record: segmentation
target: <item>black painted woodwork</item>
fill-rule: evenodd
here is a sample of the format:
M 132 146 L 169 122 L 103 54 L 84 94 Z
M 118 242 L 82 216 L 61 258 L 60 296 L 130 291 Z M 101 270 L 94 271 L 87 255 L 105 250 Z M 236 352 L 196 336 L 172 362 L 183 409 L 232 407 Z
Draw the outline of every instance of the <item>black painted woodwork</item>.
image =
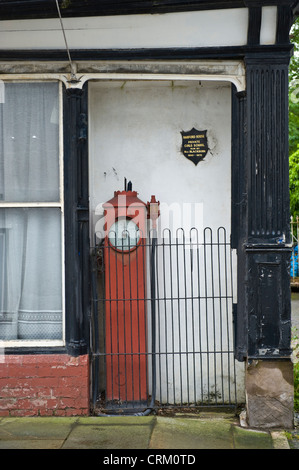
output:
M 260 32 L 261 28 L 262 12 L 262 8 L 259 6 L 249 7 L 249 17 L 248 34 L 247 43 L 249 46 L 256 45 L 260 43 Z
M 204 10 L 235 8 L 242 8 L 250 6 L 284 5 L 295 6 L 299 3 L 294 0 L 192 0 L 135 0 L 131 1 L 127 0 L 59 0 L 62 17 L 106 16 L 111 15 L 142 14 L 158 14 L 172 12 Z M 0 0 L 0 16 L 2 20 L 13 19 L 57 18 L 57 13 L 56 4 L 54 0 Z
M 233 246 L 238 248 L 238 300 L 235 330 L 235 357 L 240 360 L 247 358 L 273 359 L 287 357 L 291 354 L 290 344 L 291 332 L 290 282 L 289 273 L 291 252 L 289 224 L 288 148 L 288 66 L 290 57 L 286 51 L 271 58 L 256 54 L 248 54 L 245 58 L 247 87 L 246 94 L 233 94 L 233 127 L 235 124 L 232 158 L 233 171 L 232 222 L 236 228 L 232 233 Z
M 252 247 L 246 248 L 246 254 L 248 261 L 248 346 L 247 357 L 250 359 L 272 359 L 289 357 L 291 353 L 290 343 L 291 341 L 291 320 L 290 287 L 289 276 L 287 275 L 289 268 L 290 251 L 288 247 L 282 247 L 278 249 L 274 246 L 267 246 L 265 247 Z
M 247 97 L 246 92 L 237 92 L 235 87 L 232 85 L 232 147 L 231 170 L 232 178 L 231 182 L 232 186 L 231 230 L 231 247 L 237 250 L 238 257 L 237 272 L 237 288 L 238 294 L 237 303 L 234 307 L 234 342 L 235 358 L 242 362 L 247 356 L 248 334 L 248 318 L 247 314 L 248 308 L 247 283 L 248 271 L 248 261 L 244 247 L 246 246 L 248 221 L 247 214 L 248 203 L 247 184 L 247 162 L 248 158 L 247 147 Z
M 284 56 L 280 57 L 276 56 L 275 61 L 261 57 L 249 57 L 245 59 L 247 80 L 247 122 L 249 163 L 248 174 L 248 241 L 255 244 L 266 243 L 280 244 L 289 241 L 289 208 L 288 165 L 288 68 L 289 58 Z
M 87 83 L 82 90 L 74 88 L 64 90 L 64 167 L 65 201 L 65 288 L 66 310 L 66 346 L 68 353 L 75 356 L 87 353 L 89 341 L 89 327 L 90 307 L 89 284 L 89 215 L 88 192 L 88 179 L 87 108 Z
M 293 44 L 283 45 L 278 44 L 274 45 L 233 46 L 213 47 L 175 48 L 124 49 L 97 50 L 77 49 L 70 49 L 72 61 L 93 61 L 102 60 L 106 61 L 143 60 L 213 60 L 221 59 L 244 60 L 249 53 L 258 54 L 262 53 L 264 57 L 274 58 L 277 53 L 288 52 L 293 51 Z M 41 50 L 0 50 L 0 61 L 68 61 L 66 50 Z

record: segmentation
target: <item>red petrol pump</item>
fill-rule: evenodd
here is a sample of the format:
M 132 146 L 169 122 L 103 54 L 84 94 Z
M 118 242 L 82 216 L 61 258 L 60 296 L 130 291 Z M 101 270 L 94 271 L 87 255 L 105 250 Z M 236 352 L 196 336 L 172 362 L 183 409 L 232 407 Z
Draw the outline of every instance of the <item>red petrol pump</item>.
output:
M 146 285 L 147 281 L 146 262 L 147 218 L 152 218 L 154 226 L 159 213 L 155 196 L 151 197 L 151 202 L 146 204 L 138 198 L 136 191 L 132 191 L 130 181 L 125 191 L 115 191 L 112 199 L 103 204 L 105 221 L 104 259 L 105 267 L 105 293 L 106 305 L 105 326 L 106 348 L 106 400 L 121 402 L 145 402 L 147 398 L 147 326 Z

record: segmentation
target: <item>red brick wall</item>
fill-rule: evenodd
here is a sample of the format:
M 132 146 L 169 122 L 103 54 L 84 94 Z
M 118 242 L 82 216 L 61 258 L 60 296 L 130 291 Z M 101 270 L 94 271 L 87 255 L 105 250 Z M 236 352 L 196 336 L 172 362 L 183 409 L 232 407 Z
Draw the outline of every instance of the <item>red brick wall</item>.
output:
M 73 357 L 62 354 L 60 355 L 9 355 L 1 356 L 0 367 L 0 416 L 66 416 L 89 415 L 89 363 L 88 356 Z

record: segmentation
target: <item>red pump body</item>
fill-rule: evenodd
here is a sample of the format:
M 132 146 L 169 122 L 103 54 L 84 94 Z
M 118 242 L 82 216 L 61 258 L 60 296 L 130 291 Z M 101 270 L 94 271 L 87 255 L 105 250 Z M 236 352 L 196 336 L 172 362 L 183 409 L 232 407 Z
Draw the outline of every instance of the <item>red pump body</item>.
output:
M 150 207 L 155 199 L 152 195 L 151 203 L 146 204 L 139 199 L 136 191 L 116 191 L 113 198 L 103 205 L 105 221 L 104 258 L 105 266 L 105 285 L 106 307 L 105 324 L 106 346 L 106 400 L 120 402 L 142 402 L 147 400 L 147 360 L 146 269 L 146 241 L 148 212 L 150 215 Z M 129 232 L 134 234 L 129 242 Z

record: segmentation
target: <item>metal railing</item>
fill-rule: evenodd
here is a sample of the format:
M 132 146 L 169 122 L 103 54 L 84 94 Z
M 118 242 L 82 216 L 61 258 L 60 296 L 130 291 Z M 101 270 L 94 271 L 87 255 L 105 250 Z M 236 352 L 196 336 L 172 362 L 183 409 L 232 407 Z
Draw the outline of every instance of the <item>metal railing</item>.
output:
M 201 233 L 193 228 L 187 235 L 182 228 L 173 233 L 166 229 L 158 239 L 153 232 L 145 239 L 141 239 L 137 248 L 131 251 L 115 250 L 109 242 L 102 242 L 91 249 L 93 311 L 91 324 L 92 352 L 92 405 L 94 414 L 109 413 L 145 414 L 157 408 L 185 408 L 207 406 L 237 406 L 236 370 L 235 366 L 233 336 L 233 314 L 235 261 L 226 230 L 220 227 L 214 236 L 211 229 L 207 228 Z

